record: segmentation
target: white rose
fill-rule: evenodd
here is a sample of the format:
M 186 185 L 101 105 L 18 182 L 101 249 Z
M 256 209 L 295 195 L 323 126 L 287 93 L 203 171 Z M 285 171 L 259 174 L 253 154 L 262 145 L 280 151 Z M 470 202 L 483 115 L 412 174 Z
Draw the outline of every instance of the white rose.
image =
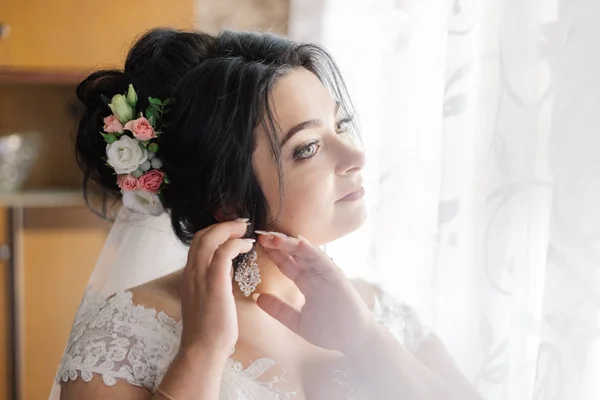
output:
M 109 165 L 111 165 L 117 174 L 126 174 L 137 170 L 141 163 L 145 162 L 148 157 L 148 152 L 140 147 L 137 140 L 125 135 L 118 140 L 106 146 L 106 151 Z
M 123 194 L 123 205 L 128 208 L 136 212 L 156 216 L 160 215 L 165 211 L 158 195 L 144 191 L 125 191 Z

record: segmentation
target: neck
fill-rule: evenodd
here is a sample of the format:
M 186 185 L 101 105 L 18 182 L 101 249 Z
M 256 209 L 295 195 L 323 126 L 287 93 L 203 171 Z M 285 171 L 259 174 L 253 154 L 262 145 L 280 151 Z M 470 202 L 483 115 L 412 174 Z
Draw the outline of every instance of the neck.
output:
M 258 294 L 267 293 L 274 295 L 295 307 L 300 308 L 304 301 L 304 297 L 294 283 L 282 273 L 272 260 L 268 256 L 258 244 L 256 247 L 257 257 L 256 262 L 260 271 L 261 281 L 254 292 Z M 249 297 L 245 297 L 234 280 L 234 295 L 237 300 L 245 300 L 254 301 Z

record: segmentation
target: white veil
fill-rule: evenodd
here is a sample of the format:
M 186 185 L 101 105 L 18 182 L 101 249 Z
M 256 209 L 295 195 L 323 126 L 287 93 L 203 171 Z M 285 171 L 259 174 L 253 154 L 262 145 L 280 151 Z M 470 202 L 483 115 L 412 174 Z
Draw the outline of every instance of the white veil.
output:
M 159 216 L 153 216 L 135 212 L 125 207 L 121 207 L 111 229 L 89 280 L 87 288 L 82 300 L 81 308 L 87 299 L 98 296 L 108 296 L 118 291 L 133 287 L 168 274 L 182 268 L 186 261 L 188 248 L 177 239 L 172 228 L 169 215 L 165 213 Z M 60 385 L 55 382 L 52 388 L 49 400 L 60 400 Z

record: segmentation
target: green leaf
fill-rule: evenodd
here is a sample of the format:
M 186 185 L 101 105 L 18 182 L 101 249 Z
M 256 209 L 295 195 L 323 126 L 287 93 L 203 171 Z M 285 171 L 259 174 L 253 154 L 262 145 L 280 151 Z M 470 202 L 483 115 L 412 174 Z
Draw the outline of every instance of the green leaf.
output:
M 157 105 L 153 104 L 151 104 L 150 107 L 155 111 L 156 115 L 158 115 L 162 114 L 162 106 Z
M 138 142 L 139 146 L 143 151 L 144 149 L 145 151 L 146 147 L 142 141 Z
M 114 143 L 117 139 L 115 135 L 111 133 L 105 134 L 107 133 L 100 132 L 100 133 L 103 137 L 106 143 L 110 144 Z
M 148 100 L 151 105 L 155 105 L 162 106 L 163 104 L 161 100 L 156 98 L 148 97 Z
M 170 180 L 167 175 L 164 175 L 164 182 L 165 184 L 169 184 L 170 182 Z
M 149 107 L 146 110 L 146 115 L 145 115 L 148 120 L 153 117 L 154 117 L 156 121 L 157 117 L 157 113 L 153 108 Z
M 163 107 L 164 105 L 165 107 L 174 103 L 175 102 L 175 98 L 170 98 L 166 99 L 163 103 Z
M 151 115 L 148 119 L 149 123 L 154 127 L 156 126 L 156 119 L 154 115 Z

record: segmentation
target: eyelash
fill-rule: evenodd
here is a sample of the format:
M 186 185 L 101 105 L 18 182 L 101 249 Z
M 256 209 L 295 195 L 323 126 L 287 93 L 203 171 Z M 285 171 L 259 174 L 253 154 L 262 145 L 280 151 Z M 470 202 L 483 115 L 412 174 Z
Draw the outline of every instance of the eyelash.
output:
M 303 161 L 315 157 L 320 147 L 318 140 L 314 140 L 296 149 L 293 154 L 293 160 Z M 342 134 L 346 133 L 348 129 L 345 125 L 351 122 L 354 119 L 352 117 L 348 117 L 343 119 L 336 123 L 336 131 L 338 134 Z M 313 153 L 307 156 L 303 156 L 302 154 L 305 150 L 315 147 L 313 146 L 317 146 Z M 344 126 L 344 128 L 340 128 L 340 126 Z
M 293 159 L 296 160 L 301 161 L 309 159 L 313 157 L 317 154 L 319 148 L 320 148 L 318 140 L 314 140 L 296 149 L 293 154 Z M 313 147 L 317 147 L 316 148 L 312 154 L 305 156 L 302 155 L 305 150 L 313 148 Z
M 346 126 L 343 130 L 339 131 L 338 131 L 338 127 L 341 125 L 346 125 L 353 121 L 353 117 L 347 117 L 342 119 L 336 124 L 336 130 L 339 133 L 337 134 L 346 133 L 348 129 Z

